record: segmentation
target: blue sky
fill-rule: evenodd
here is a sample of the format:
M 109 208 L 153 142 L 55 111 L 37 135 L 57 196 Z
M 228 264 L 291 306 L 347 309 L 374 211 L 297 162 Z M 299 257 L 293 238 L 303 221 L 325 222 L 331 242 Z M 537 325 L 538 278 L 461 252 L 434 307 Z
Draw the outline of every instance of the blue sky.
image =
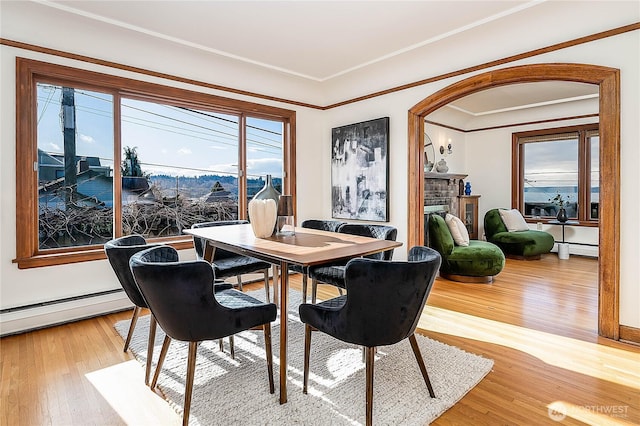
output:
M 129 99 L 122 99 L 122 146 L 137 147 L 138 154 L 144 170 L 153 174 L 161 174 L 195 176 L 205 174 L 237 174 L 238 154 L 237 136 L 238 132 L 238 117 L 203 111 L 191 111 L 171 106 Z M 78 89 L 75 94 L 76 112 L 76 155 L 99 156 L 103 165 L 113 165 L 113 149 L 112 97 L 107 94 Z M 248 117 L 247 122 L 248 149 L 247 154 L 247 172 L 250 178 L 267 175 L 282 176 L 282 123 Z M 63 153 L 63 143 L 60 114 L 61 92 L 59 88 L 43 85 L 38 92 L 38 147 L 47 152 Z

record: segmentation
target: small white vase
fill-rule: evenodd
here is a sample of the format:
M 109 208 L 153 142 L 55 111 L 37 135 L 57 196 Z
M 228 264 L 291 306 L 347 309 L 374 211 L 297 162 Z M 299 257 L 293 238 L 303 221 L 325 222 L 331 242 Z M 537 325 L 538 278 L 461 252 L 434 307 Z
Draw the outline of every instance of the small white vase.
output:
M 272 199 L 252 199 L 248 205 L 249 219 L 255 236 L 259 238 L 266 238 L 272 235 L 273 233 L 277 218 L 277 207 L 276 202 Z

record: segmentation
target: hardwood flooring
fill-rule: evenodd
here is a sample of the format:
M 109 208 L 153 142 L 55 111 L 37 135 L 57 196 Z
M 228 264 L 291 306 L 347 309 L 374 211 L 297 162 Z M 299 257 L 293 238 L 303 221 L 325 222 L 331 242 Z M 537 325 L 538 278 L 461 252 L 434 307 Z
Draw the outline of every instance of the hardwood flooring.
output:
M 507 266 L 492 284 L 466 284 L 438 279 L 431 294 L 419 325 L 420 332 L 440 341 L 495 360 L 494 369 L 458 403 L 436 420 L 435 425 L 524 425 L 559 424 L 551 417 L 565 415 L 561 424 L 640 424 L 640 347 L 597 337 L 597 260 L 573 256 L 567 261 L 560 261 L 554 253 L 536 261 L 507 260 Z M 122 352 L 123 341 L 113 328 L 114 323 L 132 315 L 127 311 L 0 339 L 0 425 L 57 425 L 180 424 L 180 419 L 162 398 L 144 386 L 144 368 L 127 353 Z M 331 286 L 319 286 L 319 297 L 326 298 L 335 294 Z M 294 274 L 290 281 L 293 288 L 300 288 L 300 277 Z M 249 285 L 246 289 L 260 288 L 260 283 Z M 116 378 L 126 377 L 126 382 L 115 382 Z

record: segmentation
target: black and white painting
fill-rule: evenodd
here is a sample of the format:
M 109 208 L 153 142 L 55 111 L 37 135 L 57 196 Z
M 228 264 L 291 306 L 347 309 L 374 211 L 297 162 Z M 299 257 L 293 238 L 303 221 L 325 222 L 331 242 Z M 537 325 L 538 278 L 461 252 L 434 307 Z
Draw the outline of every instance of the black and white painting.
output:
M 332 218 L 378 221 L 388 221 L 388 163 L 389 116 L 377 119 L 339 127 L 332 129 L 332 148 L 331 167 L 332 189 Z

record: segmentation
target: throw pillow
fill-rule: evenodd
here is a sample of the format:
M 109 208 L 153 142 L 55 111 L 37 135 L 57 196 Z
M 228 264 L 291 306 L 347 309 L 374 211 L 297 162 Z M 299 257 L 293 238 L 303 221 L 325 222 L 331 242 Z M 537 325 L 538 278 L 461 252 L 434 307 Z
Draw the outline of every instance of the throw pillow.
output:
M 509 232 L 518 231 L 525 231 L 530 230 L 526 222 L 521 214 L 519 210 L 515 209 L 508 210 L 504 209 L 500 209 L 499 212 L 504 223 L 506 227 Z
M 456 245 L 461 246 L 469 246 L 469 236 L 468 231 L 466 227 L 462 221 L 457 217 L 450 214 L 446 214 L 445 221 L 448 227 Z

